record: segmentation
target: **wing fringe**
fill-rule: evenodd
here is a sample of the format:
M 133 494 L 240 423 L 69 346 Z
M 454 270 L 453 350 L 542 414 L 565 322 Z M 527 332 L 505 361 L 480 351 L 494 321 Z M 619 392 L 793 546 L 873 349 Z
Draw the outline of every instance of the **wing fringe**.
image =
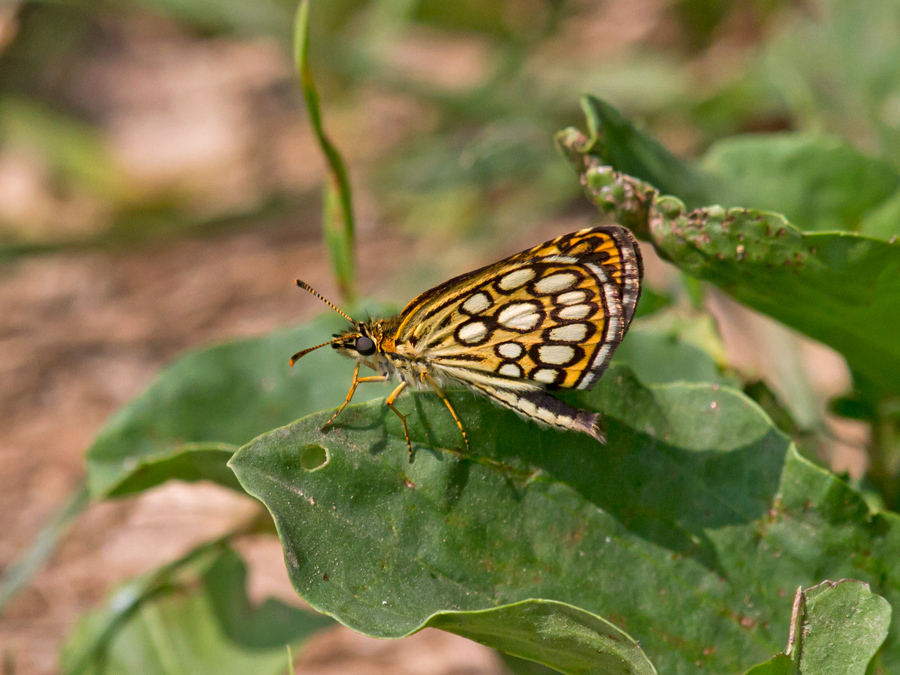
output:
M 602 416 L 598 413 L 591 413 L 584 411 L 579 411 L 575 418 L 575 428 L 580 431 L 592 437 L 605 446 L 607 441 L 605 433 L 602 427 Z

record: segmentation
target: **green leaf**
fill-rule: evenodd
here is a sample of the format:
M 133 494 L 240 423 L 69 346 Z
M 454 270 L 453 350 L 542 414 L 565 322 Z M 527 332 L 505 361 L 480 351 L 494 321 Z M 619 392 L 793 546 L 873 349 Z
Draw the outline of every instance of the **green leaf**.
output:
M 281 674 L 286 668 L 285 645 L 296 645 L 318 630 L 333 625 L 331 620 L 268 599 L 258 607 L 251 606 L 246 591 L 246 569 L 240 557 L 219 543 L 203 547 L 145 579 L 129 583 L 114 593 L 107 606 L 82 617 L 69 636 L 61 656 L 61 671 L 66 675 L 86 674 L 101 675 L 141 673 L 147 675 L 181 673 L 226 675 L 230 673 Z
M 507 669 L 514 675 L 550 675 L 559 672 L 536 662 L 518 658 L 503 652 L 497 652 Z
M 792 659 L 786 655 L 780 654 L 765 662 L 754 667 L 747 671 L 746 675 L 794 675 L 795 671 Z
M 844 355 L 852 369 L 866 375 L 889 391 L 900 391 L 900 345 L 895 318 L 900 312 L 900 244 L 847 233 L 802 233 L 778 214 L 736 209 L 725 210 L 714 207 L 687 215 L 672 201 L 659 200 L 659 208 L 672 215 L 656 219 L 651 230 L 655 246 L 688 274 L 713 282 L 740 301 L 828 345 Z
M 778 214 L 738 208 L 728 209 L 716 206 L 690 210 L 676 197 L 662 196 L 652 186 L 600 163 L 604 143 L 618 144 L 622 140 L 599 138 L 592 144 L 571 129 L 558 136 L 566 154 L 584 168 L 583 178 L 591 198 L 618 221 L 627 224 L 640 236 L 651 240 L 660 254 L 694 277 L 711 281 L 742 302 L 834 348 L 846 357 L 851 369 L 866 376 L 886 392 L 900 392 L 900 343 L 895 316 L 900 315 L 900 240 L 891 242 L 845 232 L 802 232 Z M 655 151 L 667 157 L 660 146 Z M 588 147 L 591 154 L 580 154 Z
M 331 313 L 308 324 L 255 339 L 227 343 L 187 355 L 168 367 L 140 396 L 118 412 L 105 427 L 87 453 L 88 484 L 92 496 L 96 499 L 142 491 L 169 479 L 210 480 L 232 488 L 238 487 L 226 463 L 235 449 L 258 434 L 312 412 L 340 404 L 348 390 L 352 373 L 352 363 L 326 348 L 311 353 L 292 369 L 288 365 L 289 356 L 300 348 L 326 342 L 334 332 L 346 326 L 346 320 Z M 367 383 L 356 392 L 360 400 L 384 395 L 388 387 Z
M 227 463 L 236 449 L 236 445 L 208 443 L 184 443 L 165 451 L 144 457 L 130 457 L 124 461 L 123 469 L 117 477 L 117 482 L 103 494 L 103 498 L 118 497 L 138 493 L 156 486 L 170 480 L 179 480 L 189 482 L 208 481 L 237 490 L 243 490 L 228 469 Z
M 582 166 L 578 155 L 593 155 L 606 164 L 617 167 L 621 171 L 651 183 L 664 193 L 678 195 L 689 205 L 698 206 L 706 203 L 710 188 L 707 184 L 710 179 L 689 162 L 670 153 L 654 139 L 638 130 L 613 107 L 600 99 L 585 94 L 580 101 L 588 124 L 588 135 L 575 145 L 576 152 L 572 153 L 571 135 L 581 135 L 577 130 L 567 129 L 557 135 L 557 147 L 578 166 Z
M 805 133 L 785 133 L 774 135 L 755 135 L 730 138 L 715 143 L 702 159 L 704 168 L 719 179 L 720 193 L 711 195 L 707 203 L 716 203 L 726 207 L 738 206 L 780 213 L 801 229 L 818 231 L 833 230 L 858 231 L 867 214 L 880 208 L 900 191 L 900 174 L 886 161 L 867 156 L 838 138 Z M 900 220 L 894 225 L 900 233 Z
M 229 462 L 246 490 L 261 499 L 274 515 L 294 587 L 312 606 L 361 632 L 378 637 L 399 637 L 420 630 L 436 612 L 478 612 L 537 598 L 562 602 L 609 621 L 636 639 L 661 673 L 741 672 L 782 649 L 789 625 L 790 592 L 799 585 L 811 586 L 824 577 L 863 579 L 890 601 L 900 600 L 900 572 L 895 563 L 900 544 L 900 520 L 895 514 L 872 514 L 857 491 L 799 456 L 791 443 L 747 397 L 725 386 L 700 384 L 642 385 L 624 368 L 614 365 L 581 403 L 604 413 L 610 443 L 604 448 L 584 435 L 543 430 L 488 402 L 461 393 L 450 396 L 476 452 L 465 455 L 458 430 L 438 397 L 420 393 L 400 400 L 400 410 L 408 415 L 416 457 L 409 463 L 399 420 L 379 402 L 348 407 L 330 431 L 319 431 L 327 411 L 261 436 L 240 450 Z M 531 653 L 518 653 L 559 669 L 564 645 L 536 638 Z M 507 624 L 498 621 L 477 638 L 490 646 L 508 647 Z M 889 636 L 883 660 L 887 669 L 900 666 L 897 638 Z M 321 457 L 303 468 L 304 455 Z
M 789 675 L 806 672 L 824 675 L 865 675 L 872 659 L 887 636 L 891 618 L 891 607 L 885 599 L 871 592 L 868 584 L 846 579 L 838 582 L 827 581 L 797 593 L 792 614 L 790 640 L 787 651 L 752 669 L 745 675 Z
M 813 231 L 838 230 L 861 231 L 886 237 L 900 233 L 900 219 L 894 218 L 900 208 L 900 175 L 889 161 L 866 155 L 839 138 L 810 133 L 757 134 L 727 138 L 714 143 L 696 166 L 674 155 L 633 125 L 608 104 L 591 96 L 585 96 L 582 102 L 589 132 L 579 143 L 573 143 L 580 133 L 572 129 L 561 132 L 558 138 L 564 153 L 581 168 L 583 160 L 576 155 L 590 155 L 621 172 L 648 182 L 663 194 L 677 197 L 690 209 L 715 204 L 727 207 L 743 207 L 780 213 L 800 228 Z
M 891 198 L 886 200 L 877 207 L 867 212 L 859 227 L 859 233 L 888 240 L 900 234 L 900 192 L 896 192 Z
M 801 672 L 818 673 L 822 675 L 865 675 L 869 663 L 887 637 L 891 618 L 891 606 L 885 599 L 871 592 L 868 585 L 851 579 L 838 582 L 825 582 L 803 592 L 803 609 L 802 624 L 797 636 L 797 645 L 795 651 L 799 656 L 799 665 Z
M 713 319 L 709 314 L 676 310 L 665 310 L 635 321 L 613 356 L 613 362 L 626 364 L 643 384 L 649 385 L 680 381 L 689 382 L 712 382 L 737 386 L 741 384 L 736 376 L 723 372 L 726 359 L 725 350 Z
M 635 641 L 620 629 L 603 619 L 571 605 L 545 600 L 528 600 L 523 602 L 475 612 L 442 612 L 430 618 L 425 625 L 448 631 L 491 646 L 510 654 L 536 662 L 546 664 L 563 673 L 595 673 L 599 675 L 653 675 L 657 672 Z

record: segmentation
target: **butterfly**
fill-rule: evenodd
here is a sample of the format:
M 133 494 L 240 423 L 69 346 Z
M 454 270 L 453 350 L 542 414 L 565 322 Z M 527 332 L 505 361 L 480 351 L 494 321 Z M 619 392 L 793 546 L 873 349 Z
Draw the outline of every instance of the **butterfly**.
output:
M 583 432 L 605 444 L 599 414 L 574 408 L 548 393 L 558 389 L 591 389 L 603 373 L 632 320 L 641 291 L 642 261 L 639 247 L 629 229 L 610 224 L 564 235 L 495 263 L 451 279 L 417 296 L 396 317 L 356 321 L 304 282 L 295 282 L 350 321 L 350 326 L 327 342 L 297 352 L 290 360 L 291 367 L 304 355 L 327 345 L 357 361 L 347 398 L 323 427 L 327 429 L 350 402 L 360 383 L 399 379 L 399 384 L 384 402 L 401 420 L 411 462 L 413 457 L 406 416 L 394 404 L 409 386 L 434 389 L 453 416 L 468 450 L 469 444 L 463 424 L 443 390 L 447 385 L 461 385 L 541 425 Z M 362 364 L 379 375 L 359 377 Z

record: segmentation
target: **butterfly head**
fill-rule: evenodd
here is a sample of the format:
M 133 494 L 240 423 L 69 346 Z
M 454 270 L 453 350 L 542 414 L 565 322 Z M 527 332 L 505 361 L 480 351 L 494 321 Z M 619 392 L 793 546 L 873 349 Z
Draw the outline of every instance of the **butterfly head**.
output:
M 330 346 L 344 355 L 361 361 L 365 361 L 380 352 L 383 335 L 381 328 L 381 322 L 377 321 L 360 322 L 356 321 L 304 282 L 297 280 L 297 285 L 308 291 L 347 319 L 351 324 L 346 330 L 333 335 L 333 339 L 321 344 L 303 350 L 297 353 L 291 358 L 290 363 L 292 365 L 303 356 L 310 352 L 325 346 Z
M 341 333 L 334 335 L 335 341 L 331 343 L 332 348 L 349 357 L 363 360 L 379 351 L 380 336 L 373 331 L 371 325 L 361 322 L 354 322 L 354 325 Z

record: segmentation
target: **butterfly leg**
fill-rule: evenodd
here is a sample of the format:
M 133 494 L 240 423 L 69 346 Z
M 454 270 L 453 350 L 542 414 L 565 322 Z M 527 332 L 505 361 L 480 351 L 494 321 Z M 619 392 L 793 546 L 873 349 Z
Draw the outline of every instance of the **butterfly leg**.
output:
M 407 381 L 401 381 L 398 386 L 385 401 L 386 405 L 400 418 L 403 428 L 406 442 L 408 447 L 409 457 L 409 462 L 412 463 L 413 457 L 412 449 L 407 425 L 406 416 L 399 412 L 399 410 L 394 406 L 394 402 L 408 385 Z
M 365 382 L 384 382 L 389 380 L 389 375 L 380 376 L 368 376 L 360 378 L 358 375 L 361 364 L 358 361 L 353 374 L 353 380 L 349 391 L 344 401 L 334 414 L 322 427 L 322 431 L 326 430 L 349 403 L 350 403 L 358 384 Z
M 467 435 L 459 417 L 447 397 L 437 384 L 427 373 L 424 372 L 420 374 L 420 379 L 424 382 L 428 383 L 441 398 L 453 417 L 461 433 L 465 443 L 466 451 L 470 452 L 469 442 Z

